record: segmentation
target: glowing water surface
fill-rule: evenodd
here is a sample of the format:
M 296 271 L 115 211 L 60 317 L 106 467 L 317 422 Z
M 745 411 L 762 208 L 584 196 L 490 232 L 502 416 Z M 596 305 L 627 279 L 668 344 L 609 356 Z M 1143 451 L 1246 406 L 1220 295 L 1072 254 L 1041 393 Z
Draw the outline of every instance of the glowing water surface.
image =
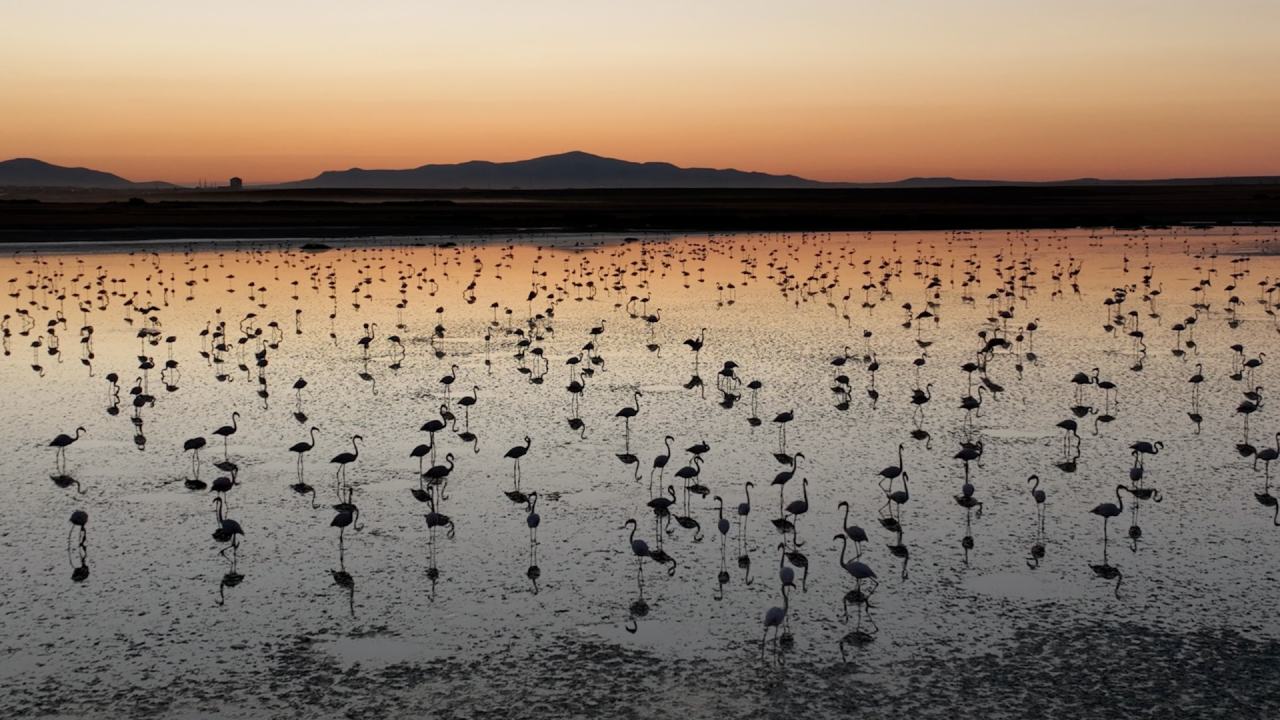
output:
M 318 253 L 279 243 L 49 247 L 0 259 L 9 329 L 1 371 L 0 436 L 8 453 L 0 473 L 0 706 L 7 717 L 90 714 L 252 717 L 473 715 L 772 716 L 798 712 L 1010 716 L 1172 708 L 1239 714 L 1277 707 L 1279 537 L 1262 469 L 1236 445 L 1270 446 L 1277 427 L 1268 394 L 1277 345 L 1273 229 L 701 236 L 457 238 L 448 246 L 386 239 L 343 242 Z M 239 467 L 227 510 L 245 529 L 233 568 L 218 541 L 210 491 L 193 491 L 188 438 L 206 437 L 198 474 L 212 482 L 233 410 L 240 414 L 225 457 Z M 436 434 L 436 463 L 456 458 L 440 507 L 457 530 L 428 532 L 412 450 L 446 403 L 458 424 Z M 1130 481 L 1132 442 L 1163 442 L 1140 482 L 1163 500 L 1126 501 L 1104 550 L 1101 518 L 1088 512 Z M 843 500 L 870 537 L 861 558 L 879 577 L 868 608 L 844 600 L 857 583 L 840 565 Z M 880 469 L 896 463 L 901 442 L 910 483 L 899 534 L 885 528 Z M 332 528 L 336 456 L 365 439 L 347 470 L 362 530 Z M 760 642 L 765 609 L 781 603 L 780 562 L 797 572 L 789 598 L 789 643 Z M 776 531 L 782 452 L 804 454 L 781 502 L 809 498 L 793 535 Z M 538 546 L 531 550 L 526 503 L 512 501 L 513 465 L 503 454 L 531 436 L 519 490 L 538 493 Z M 988 358 L 981 409 L 969 416 L 959 402 L 983 383 L 960 368 L 995 336 L 1010 340 Z M 660 534 L 675 567 L 644 561 L 643 605 L 625 520 L 653 547 Z M 698 480 L 711 494 L 687 496 L 675 474 L 698 441 L 709 443 Z M 961 440 L 983 444 L 970 476 L 982 512 L 962 506 Z M 296 493 L 295 444 L 319 428 L 304 470 L 321 506 Z M 647 503 L 674 485 L 675 513 L 701 525 L 657 524 Z M 1254 386 L 1264 387 L 1246 439 L 1239 405 Z M 58 470 L 50 439 L 85 427 Z M 676 439 L 662 480 L 648 478 L 666 434 Z M 1094 369 L 1117 391 L 1075 386 L 1071 376 Z M 1042 533 L 1027 477 L 1035 473 L 1047 497 Z M 200 332 L 222 320 L 229 349 L 219 354 Z M 75 508 L 89 512 L 83 548 L 68 519 Z M 576 413 L 566 385 L 591 366 Z M 1064 449 L 1060 420 L 1076 418 L 1081 439 Z M 722 544 L 714 495 L 723 497 L 732 526 Z M 153 402 L 135 409 L 129 389 L 142 377 Z M 627 442 L 619 412 L 641 390 Z M 1195 408 L 1189 379 L 1200 364 L 1205 378 Z M 775 414 L 794 410 L 782 449 Z M 754 482 L 745 531 L 736 512 Z M 105 377 L 119 374 L 118 412 Z M 706 328 L 696 367 L 689 345 Z M 739 380 L 717 381 L 729 359 Z M 1238 361 L 1263 360 L 1233 380 Z M 458 369 L 447 395 L 438 379 Z M 1123 304 L 1103 305 L 1127 286 Z

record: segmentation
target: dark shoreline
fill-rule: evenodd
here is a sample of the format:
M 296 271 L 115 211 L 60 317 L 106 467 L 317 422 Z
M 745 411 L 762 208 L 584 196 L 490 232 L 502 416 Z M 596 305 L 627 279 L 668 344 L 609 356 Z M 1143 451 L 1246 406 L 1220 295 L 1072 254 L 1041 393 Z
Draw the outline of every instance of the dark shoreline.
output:
M 462 235 L 522 233 L 939 230 L 1259 224 L 1280 224 L 1280 184 L 1247 185 L 982 187 L 948 188 L 798 190 L 702 190 L 418 191 L 334 190 L 156 191 L 127 193 L 5 190 L 0 197 L 0 243 L 64 241 Z

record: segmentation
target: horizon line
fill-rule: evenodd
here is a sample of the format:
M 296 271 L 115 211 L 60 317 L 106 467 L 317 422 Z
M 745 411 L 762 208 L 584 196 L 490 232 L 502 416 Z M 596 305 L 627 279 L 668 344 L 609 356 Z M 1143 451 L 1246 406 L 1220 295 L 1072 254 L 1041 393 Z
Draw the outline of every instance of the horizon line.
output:
M 364 167 L 357 165 L 344 168 L 327 168 L 307 177 L 270 181 L 243 181 L 243 187 L 260 189 L 275 188 L 316 179 L 327 174 L 350 172 L 406 172 L 431 167 L 454 167 L 471 164 L 507 165 L 575 155 L 638 165 L 666 165 L 679 170 L 733 172 L 808 182 L 837 189 L 841 186 L 895 185 L 919 181 L 929 181 L 977 184 L 1058 185 L 1087 182 L 1106 183 L 1139 183 L 1184 182 L 1200 180 L 1280 180 L 1280 172 L 1257 174 L 1239 174 L 1106 177 L 1099 175 L 1083 175 L 1042 179 L 1021 179 L 997 177 L 971 177 L 943 174 L 918 174 L 899 176 L 893 179 L 851 180 L 819 180 L 792 172 L 773 172 L 729 166 L 683 165 L 668 160 L 633 160 L 576 149 L 542 154 L 510 160 L 490 160 L 478 158 L 454 162 L 428 162 L 400 167 Z M 90 171 L 109 174 L 135 185 L 171 185 L 178 189 L 225 189 L 225 185 L 208 184 L 231 179 L 225 178 L 211 180 L 204 178 L 177 181 L 161 179 L 133 180 L 112 171 L 86 165 L 62 165 L 31 155 L 20 155 L 0 160 L 0 165 L 17 161 L 33 161 L 61 169 Z M 385 188 L 406 190 L 419 189 L 427 190 L 468 189 L 461 186 L 455 188 Z M 514 187 L 510 189 L 538 189 Z M 562 189 L 575 189 L 573 185 Z

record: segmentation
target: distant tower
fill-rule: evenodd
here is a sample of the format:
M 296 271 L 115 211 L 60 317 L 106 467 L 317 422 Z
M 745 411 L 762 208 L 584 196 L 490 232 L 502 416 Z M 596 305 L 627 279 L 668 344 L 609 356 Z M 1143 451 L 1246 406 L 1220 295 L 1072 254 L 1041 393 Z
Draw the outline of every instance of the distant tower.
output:
M 243 185 L 242 178 L 238 177 L 232 177 L 229 182 L 229 188 L 233 190 L 238 190 L 242 189 Z

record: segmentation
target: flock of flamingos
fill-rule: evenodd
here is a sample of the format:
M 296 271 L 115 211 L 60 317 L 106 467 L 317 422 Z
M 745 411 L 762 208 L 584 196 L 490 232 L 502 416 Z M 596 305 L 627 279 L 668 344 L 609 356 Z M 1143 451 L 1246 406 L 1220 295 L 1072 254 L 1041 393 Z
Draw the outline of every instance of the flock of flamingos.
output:
M 1027 294 L 1078 295 L 1088 253 L 1069 246 L 1052 266 L 1038 266 L 1030 254 L 964 245 L 949 260 L 923 247 L 872 258 L 849 248 L 824 248 L 818 236 L 796 236 L 767 253 L 744 245 L 738 274 L 709 279 L 704 264 L 716 241 L 631 240 L 553 259 L 539 252 L 528 277 L 514 272 L 510 245 L 488 266 L 464 245 L 440 244 L 431 251 L 437 263 L 419 268 L 400 248 L 272 248 L 277 280 L 281 264 L 311 281 L 247 282 L 223 271 L 196 247 L 130 254 L 144 282 L 95 268 L 93 255 L 18 255 L 8 284 L 12 310 L 3 316 L 4 354 L 29 359 L 36 376 L 76 353 L 88 373 L 106 386 L 107 415 L 131 418 L 138 448 L 146 447 L 144 413 L 159 402 L 182 403 L 179 382 L 197 346 L 206 382 L 223 382 L 238 372 L 251 382 L 264 408 L 274 391 L 266 371 L 277 354 L 290 351 L 290 336 L 328 331 L 336 356 L 362 364 L 352 383 L 377 386 L 371 358 L 421 376 L 437 406 L 420 429 L 423 442 L 403 450 L 415 472 L 405 502 L 416 504 L 429 537 L 428 578 L 437 579 L 436 549 L 466 524 L 465 508 L 450 504 L 450 479 L 467 474 L 462 454 L 480 453 L 485 404 L 505 402 L 484 388 L 495 373 L 517 373 L 539 392 L 562 395 L 566 419 L 531 419 L 528 435 L 501 442 L 512 474 L 505 497 L 522 512 L 529 534 L 528 578 L 536 592 L 539 575 L 537 534 L 548 506 L 522 484 L 521 462 L 540 444 L 588 437 L 582 405 L 592 403 L 592 382 L 607 372 L 614 327 L 633 322 L 644 346 L 629 350 L 688 361 L 687 401 L 749 407 L 747 425 L 776 431 L 775 466 L 710 488 L 701 471 L 716 450 L 707 443 L 632 437 L 632 421 L 649 410 L 644 389 L 637 385 L 615 415 L 622 448 L 615 456 L 648 494 L 649 517 L 617 517 L 618 538 L 633 559 L 637 591 L 626 629 L 649 612 L 644 590 L 646 565 L 674 577 L 682 565 L 673 541 L 719 535 L 722 586 L 729 581 L 725 549 L 731 535 L 744 565 L 749 519 L 763 515 L 778 544 L 777 604 L 763 609 L 761 648 L 792 642 L 788 613 L 811 564 L 798 529 L 811 509 L 804 453 L 788 442 L 788 426 L 804 422 L 806 407 L 794 407 L 717 350 L 715 333 L 693 325 L 668 332 L 650 281 L 669 275 L 688 287 L 714 288 L 717 305 L 733 304 L 742 288 L 772 287 L 792 306 L 824 303 L 838 320 L 819 376 L 838 410 L 909 402 L 913 426 L 880 429 L 902 440 L 876 477 L 884 502 L 872 511 L 841 502 L 844 521 L 835 531 L 839 567 L 849 576 L 844 615 L 855 609 L 858 621 L 846 642 L 869 643 L 877 632 L 870 611 L 885 563 L 872 552 L 877 534 L 893 540 L 888 552 L 905 567 L 904 510 L 913 498 L 911 456 L 934 444 L 923 415 L 931 403 L 945 404 L 961 415 L 953 457 L 964 474 L 953 501 L 979 518 L 987 503 L 972 471 L 983 459 L 982 409 L 1037 361 L 1036 334 L 1058 320 L 1024 316 Z M 1163 282 L 1138 251 L 1124 258 L 1124 282 L 1100 300 L 1098 323 L 1129 347 L 1130 378 L 1105 378 L 1093 367 L 1057 379 L 1074 399 L 1061 413 L 1061 457 L 1053 464 L 1066 477 L 1077 471 L 1084 432 L 1097 432 L 1116 417 L 1120 386 L 1140 384 L 1146 364 L 1173 360 L 1184 365 L 1191 422 L 1200 427 L 1200 387 L 1207 377 L 1229 378 L 1239 389 L 1240 456 L 1263 475 L 1256 500 L 1280 527 L 1280 505 L 1270 492 L 1269 465 L 1280 456 L 1280 441 L 1251 445 L 1248 418 L 1263 406 L 1263 352 L 1251 352 L 1246 341 L 1201 354 L 1195 330 L 1209 322 L 1238 327 L 1250 303 L 1276 321 L 1280 281 L 1251 275 L 1248 257 L 1189 252 L 1200 276 L 1189 307 L 1162 302 Z M 234 518 L 241 468 L 234 459 L 241 418 L 237 411 L 215 428 L 191 418 L 191 439 L 161 451 L 190 461 L 183 484 L 194 495 L 212 496 L 210 533 L 227 565 L 219 591 L 239 584 L 238 551 L 255 533 Z M 300 441 L 278 452 L 296 454 L 296 502 L 314 510 L 331 504 L 340 557 L 333 582 L 350 589 L 354 582 L 341 559 L 351 534 L 363 529 L 358 484 L 347 479 L 363 459 L 361 434 L 324 454 L 331 470 L 318 481 L 313 466 L 321 423 L 306 417 L 307 380 L 299 377 L 286 392 Z M 1144 470 L 1164 446 L 1158 438 L 1131 438 L 1132 465 L 1125 481 L 1099 489 L 1096 507 L 1060 510 L 1100 524 L 1104 559 L 1092 571 L 1120 586 L 1120 571 L 1105 559 L 1113 522 L 1131 509 L 1130 539 L 1140 535 L 1135 506 L 1164 499 Z M 970 359 L 952 370 L 945 394 L 920 381 L 936 329 L 954 302 L 980 309 Z M 890 361 L 876 352 L 883 339 L 858 325 L 859 313 L 895 313 L 918 356 Z M 445 322 L 453 304 L 489 306 L 482 344 L 464 359 L 449 342 L 457 333 Z M 137 336 L 137 366 L 98 369 L 94 336 L 109 325 Z M 74 496 L 85 490 L 67 467 L 78 440 L 95 431 L 88 422 L 49 441 L 53 484 Z M 229 294 L 196 335 L 169 334 L 164 321 L 203 291 Z M 88 579 L 87 545 L 93 507 L 71 512 L 68 551 L 76 583 Z M 876 379 L 882 362 L 910 363 L 915 382 L 908 396 L 881 397 Z M 1053 477 L 1028 476 L 1024 499 L 1043 533 L 1045 510 L 1053 505 Z M 578 336 L 563 339 L 557 318 L 576 305 L 599 317 Z M 385 328 L 365 316 L 383 286 L 394 305 L 395 326 Z M 411 327 L 404 315 L 410 307 L 435 307 L 435 326 Z M 523 293 L 523 302 L 505 304 L 480 297 L 480 287 Z M 252 248 L 225 253 L 239 264 L 266 263 Z M 713 516 L 690 505 L 694 497 L 716 503 Z M 1045 554 L 1039 538 L 1026 561 L 1033 567 Z M 656 454 L 641 456 L 632 447 L 660 447 Z

